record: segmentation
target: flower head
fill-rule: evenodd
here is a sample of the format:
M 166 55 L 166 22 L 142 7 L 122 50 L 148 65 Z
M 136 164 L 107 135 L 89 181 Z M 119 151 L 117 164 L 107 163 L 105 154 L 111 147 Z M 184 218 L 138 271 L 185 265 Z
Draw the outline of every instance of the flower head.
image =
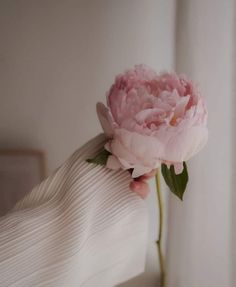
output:
M 122 74 L 117 76 L 114 83 L 107 95 L 107 107 L 100 103 L 97 106 L 98 115 L 103 128 L 109 139 L 105 147 L 113 154 L 108 158 L 107 165 L 111 168 L 120 167 L 124 169 L 133 169 L 133 177 L 139 176 L 155 168 L 159 167 L 162 162 L 169 164 L 174 164 L 177 172 L 181 172 L 181 164 L 197 153 L 205 144 L 208 137 L 208 133 L 206 125 L 207 121 L 207 110 L 204 100 L 193 83 L 184 76 L 179 76 L 174 73 L 164 73 L 157 75 L 153 70 L 146 66 L 142 65 L 138 65 Z

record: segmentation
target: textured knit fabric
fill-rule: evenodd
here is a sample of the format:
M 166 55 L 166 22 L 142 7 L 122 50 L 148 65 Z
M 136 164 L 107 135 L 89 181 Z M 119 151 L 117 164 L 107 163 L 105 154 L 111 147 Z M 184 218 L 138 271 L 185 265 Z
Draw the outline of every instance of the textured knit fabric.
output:
M 105 139 L 103 135 L 99 135 L 74 153 L 56 172 L 35 188 L 6 215 L 0 218 L 0 287 L 7 287 L 112 287 L 139 274 L 144 270 L 146 250 L 147 232 L 147 212 L 145 202 L 128 188 L 130 180 L 129 172 L 108 170 L 104 167 L 87 163 L 85 159 L 92 157 L 103 147 Z

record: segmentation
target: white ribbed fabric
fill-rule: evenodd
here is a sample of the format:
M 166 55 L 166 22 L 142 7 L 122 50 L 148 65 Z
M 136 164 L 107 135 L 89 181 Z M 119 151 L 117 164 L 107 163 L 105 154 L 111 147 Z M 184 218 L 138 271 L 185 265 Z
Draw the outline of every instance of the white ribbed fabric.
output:
M 87 163 L 85 159 L 94 156 L 104 143 L 104 135 L 99 135 L 74 153 L 56 172 L 35 188 L 22 200 L 16 206 L 13 211 L 0 219 L 0 287 L 39 287 L 43 286 L 52 287 L 93 287 L 97 286 L 107 287 L 114 286 L 135 276 L 144 270 L 146 250 L 147 230 L 147 212 L 145 202 L 135 194 L 129 191 L 128 187 L 130 180 L 129 172 L 107 170 L 106 168 Z

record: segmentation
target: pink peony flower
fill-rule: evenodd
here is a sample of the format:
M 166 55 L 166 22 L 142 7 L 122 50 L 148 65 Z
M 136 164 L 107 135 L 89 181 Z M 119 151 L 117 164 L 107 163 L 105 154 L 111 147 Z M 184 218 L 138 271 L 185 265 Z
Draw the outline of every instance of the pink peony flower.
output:
M 105 147 L 112 155 L 108 156 L 107 167 L 114 169 L 120 168 L 127 169 L 133 169 L 132 177 L 137 177 L 151 171 L 152 169 L 157 168 L 163 163 L 174 165 L 176 173 L 182 172 L 183 162 L 187 160 L 200 151 L 207 141 L 208 135 L 208 131 L 206 126 L 207 120 L 207 111 L 204 100 L 199 93 L 195 86 L 184 76 L 179 76 L 174 73 L 163 73 L 159 75 L 145 65 L 138 65 L 122 74 L 117 76 L 107 96 L 107 107 L 100 103 L 97 104 L 97 110 L 100 121 L 104 131 L 109 139 Z

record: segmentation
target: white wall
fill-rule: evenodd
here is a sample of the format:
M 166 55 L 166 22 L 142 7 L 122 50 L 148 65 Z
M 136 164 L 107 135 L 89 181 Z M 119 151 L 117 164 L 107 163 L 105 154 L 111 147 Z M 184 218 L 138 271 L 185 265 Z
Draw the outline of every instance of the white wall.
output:
M 232 275 L 235 271 L 232 266 L 232 251 L 235 247 L 235 241 L 231 241 L 233 228 L 232 223 L 232 204 L 234 189 L 232 182 L 232 166 L 235 156 L 232 152 L 232 143 L 234 128 L 233 116 L 235 107 L 235 95 L 233 91 L 232 74 L 235 64 L 235 58 L 233 58 L 233 43 L 236 32 L 234 19 L 235 15 L 235 0 L 197 0 L 183 0 L 178 2 L 177 51 L 177 71 L 186 73 L 192 78 L 200 83 L 201 89 L 207 100 L 209 112 L 209 141 L 207 146 L 197 157 L 190 161 L 190 184 L 183 203 L 178 202 L 172 196 L 170 205 L 169 238 L 169 278 L 171 287 L 207 287 L 211 286 L 218 287 L 231 287 L 236 286 L 236 281 L 232 282 Z
M 11 147 L 38 148 L 46 151 L 48 158 L 49 172 L 53 171 L 62 162 L 79 146 L 101 131 L 95 112 L 95 105 L 97 101 L 105 101 L 105 94 L 117 73 L 138 63 L 147 64 L 158 70 L 173 68 L 174 60 L 174 45 L 175 0 L 76 0 L 45 0 L 1 0 L 0 5 L 0 95 L 1 99 L 0 110 L 0 147 Z M 138 279 L 134 285 L 147 286 L 157 286 L 152 272 L 156 273 L 157 267 L 148 261 L 151 279 Z M 149 199 L 151 218 L 151 236 L 154 237 L 156 229 L 155 197 L 153 193 Z
M 67 157 L 77 147 L 100 131 L 95 111 L 95 105 L 98 100 L 105 100 L 105 94 L 117 73 L 137 63 L 146 63 L 157 69 L 170 68 L 173 64 L 173 22 L 172 18 L 174 1 L 156 0 L 141 1 L 143 0 L 115 1 L 104 0 L 94 1 L 60 1 L 56 0 L 44 1 L 37 0 L 13 1 L 0 1 L 0 62 L 0 91 L 1 95 L 0 122 L 1 146 L 35 147 L 45 149 L 48 155 L 49 171 L 51 171 Z

